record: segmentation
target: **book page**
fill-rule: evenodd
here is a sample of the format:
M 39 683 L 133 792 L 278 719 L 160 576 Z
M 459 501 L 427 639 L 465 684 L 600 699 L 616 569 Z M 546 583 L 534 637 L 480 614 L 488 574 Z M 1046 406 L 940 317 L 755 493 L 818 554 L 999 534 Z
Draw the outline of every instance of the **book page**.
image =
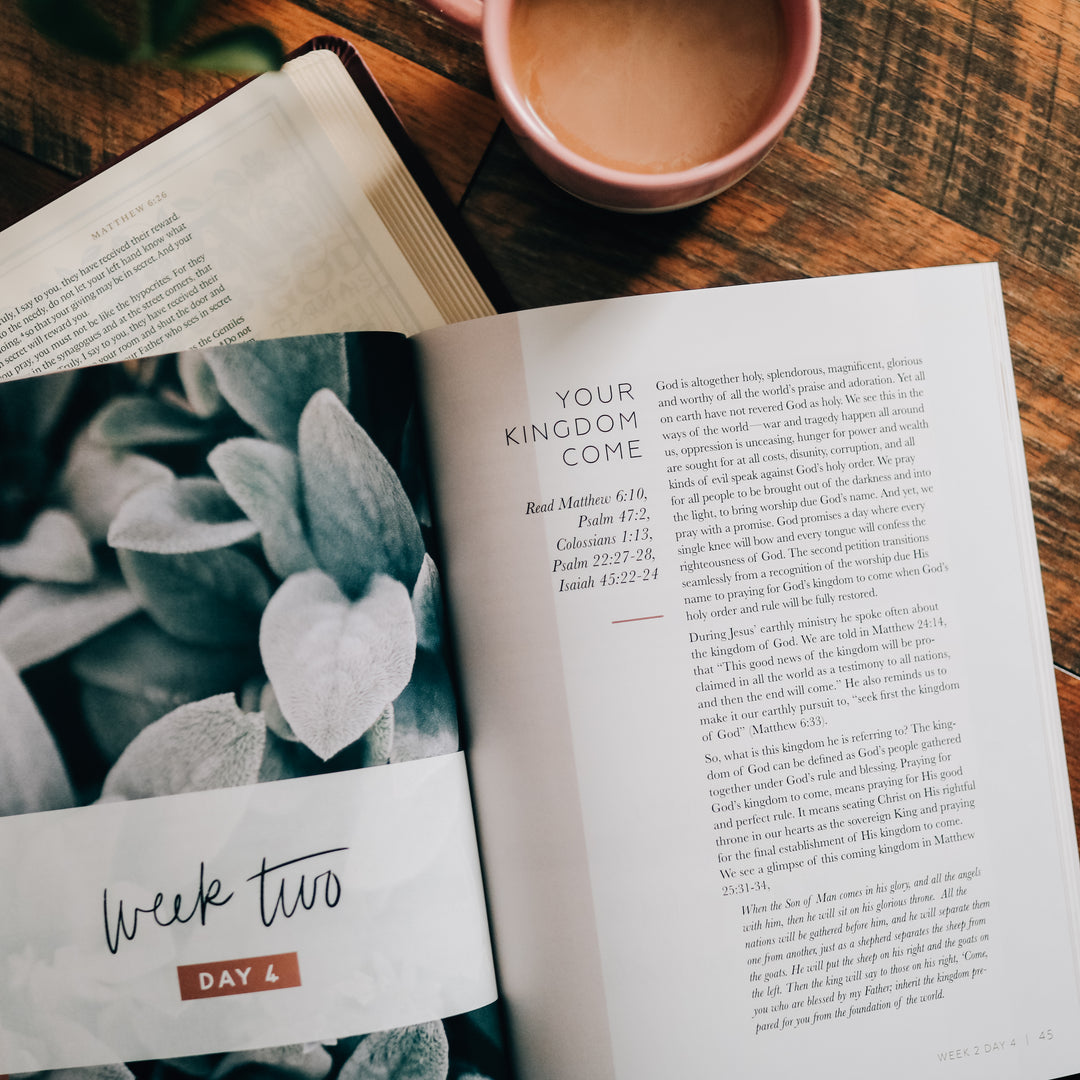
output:
M 497 995 L 469 788 L 458 732 L 439 585 L 412 417 L 407 343 L 396 334 L 322 336 L 245 344 L 0 383 L 0 808 L 0 974 L 0 1074 L 99 1066 L 118 1080 L 152 1069 L 163 1080 L 272 1068 L 318 1080 L 363 1076 L 389 1062 L 403 1074 L 432 1075 L 451 1058 L 478 1071 L 495 1048 L 485 1012 Z
M 524 1077 L 788 1077 L 794 1060 L 810 1075 L 1054 1077 L 1077 1069 L 1076 854 L 1032 522 L 996 267 L 936 269 L 642 297 L 526 313 L 423 335 L 424 390 L 470 723 L 470 761 L 503 990 Z
M 365 329 L 411 332 L 448 321 L 370 202 L 364 184 L 380 189 L 390 155 L 380 141 L 366 176 L 354 161 L 347 168 L 308 102 L 333 101 L 331 128 L 340 142 L 361 142 L 360 117 L 371 116 L 336 55 L 308 54 L 293 62 L 306 94 L 298 93 L 289 68 L 260 77 L 0 234 L 0 377 L 16 377 L 184 348 L 215 346 L 246 339 Z M 473 314 L 489 313 L 491 305 L 480 305 Z M 323 81 L 310 88 L 313 70 Z

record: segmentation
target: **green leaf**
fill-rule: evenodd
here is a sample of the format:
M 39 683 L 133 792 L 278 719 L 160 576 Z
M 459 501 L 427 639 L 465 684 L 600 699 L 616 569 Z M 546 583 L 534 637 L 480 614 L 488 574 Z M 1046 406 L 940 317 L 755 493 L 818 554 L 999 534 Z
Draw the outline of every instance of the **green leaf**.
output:
M 209 455 L 209 464 L 227 492 L 259 528 L 267 563 L 281 579 L 317 566 L 306 537 L 300 515 L 301 503 L 299 466 L 296 454 L 284 447 L 260 439 L 236 438 L 218 445 Z
M 119 549 L 118 557 L 125 579 L 142 605 L 162 629 L 184 641 L 205 645 L 243 646 L 257 639 L 260 616 L 270 597 L 270 588 L 266 578 L 250 558 L 228 548 L 187 554 L 155 554 Z
M 132 592 L 117 582 L 103 582 L 93 586 L 75 586 L 29 583 L 14 587 L 0 602 L 0 649 L 17 670 L 23 670 L 62 654 L 138 611 L 138 600 Z
M 101 634 L 81 646 L 73 655 L 71 668 L 80 681 L 88 727 L 106 758 L 113 762 L 133 738 L 148 725 L 180 705 L 236 689 L 262 668 L 257 652 L 253 649 L 210 648 L 185 643 L 161 630 L 149 617 L 142 613 Z
M 379 1032 L 366 1036 L 343 1066 L 339 1074 L 339 1080 L 446 1080 L 449 1068 L 449 1049 L 442 1021 L 435 1022 Z
M 157 51 L 162 51 L 174 42 L 192 22 L 201 4 L 201 0 L 147 0 L 148 34 L 151 46 Z
M 0 815 L 11 815 L 71 807 L 75 801 L 67 774 L 51 735 L 34 702 L 10 662 L 0 652 Z
M 232 694 L 223 694 L 179 707 L 145 729 L 132 741 L 108 774 L 102 792 L 103 799 L 135 799 L 247 785 L 257 782 L 266 736 L 265 726 L 260 715 L 240 711 Z
M 329 390 L 342 401 L 348 401 L 349 387 L 344 337 L 340 335 L 317 335 L 276 340 L 243 342 L 206 350 L 204 356 L 214 373 L 220 391 L 239 416 L 260 434 L 274 442 L 295 449 L 300 416 L 311 397 L 321 390 Z
M 184 554 L 226 548 L 257 535 L 258 525 L 246 518 L 218 481 L 207 478 L 186 478 L 142 487 L 123 504 L 109 530 L 108 541 L 111 547 L 157 554 Z
M 44 35 L 75 52 L 109 63 L 123 63 L 129 58 L 130 50 L 96 8 L 82 0 L 22 0 L 22 7 L 33 25 Z
M 311 542 L 318 564 L 332 576 L 347 596 L 361 596 L 373 574 L 387 574 L 412 589 L 418 579 L 425 552 L 418 522 L 398 478 L 379 449 L 334 395 L 322 390 L 313 396 L 300 418 L 299 451 L 303 492 Z
M 67 512 L 46 508 L 35 518 L 23 539 L 15 544 L 0 544 L 0 574 L 8 577 L 67 584 L 88 584 L 95 576 L 96 568 L 88 543 L 74 517 Z
M 259 648 L 281 712 L 298 738 L 325 761 L 365 734 L 409 682 L 416 650 L 415 626 L 408 593 L 401 584 L 384 575 L 375 576 L 366 595 L 352 603 L 329 577 L 317 569 L 291 576 L 272 597 L 262 620 Z
M 267 28 L 255 25 L 246 25 L 229 29 L 197 43 L 173 58 L 178 67 L 195 68 L 224 72 L 242 73 L 272 71 L 280 69 L 285 59 L 284 49 L 279 39 Z

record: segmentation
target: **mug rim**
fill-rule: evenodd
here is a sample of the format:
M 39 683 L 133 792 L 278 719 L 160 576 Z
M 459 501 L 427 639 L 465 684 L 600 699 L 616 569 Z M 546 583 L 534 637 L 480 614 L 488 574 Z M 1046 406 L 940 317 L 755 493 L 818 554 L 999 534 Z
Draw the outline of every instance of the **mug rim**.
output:
M 488 1 L 484 3 L 482 34 L 486 59 L 490 69 L 492 85 L 508 119 L 513 118 L 517 131 L 569 171 L 589 177 L 592 183 L 616 189 L 646 193 L 660 193 L 671 189 L 692 188 L 736 174 L 741 176 L 768 152 L 790 122 L 806 94 L 815 74 L 820 49 L 821 33 L 820 0 L 778 0 L 786 17 L 792 10 L 805 17 L 806 26 L 800 51 L 790 54 L 783 78 L 789 89 L 776 103 L 767 121 L 737 146 L 722 156 L 684 169 L 658 173 L 637 172 L 616 168 L 596 162 L 567 147 L 557 139 L 536 114 L 519 88 L 510 63 L 509 28 L 512 0 L 501 2 Z

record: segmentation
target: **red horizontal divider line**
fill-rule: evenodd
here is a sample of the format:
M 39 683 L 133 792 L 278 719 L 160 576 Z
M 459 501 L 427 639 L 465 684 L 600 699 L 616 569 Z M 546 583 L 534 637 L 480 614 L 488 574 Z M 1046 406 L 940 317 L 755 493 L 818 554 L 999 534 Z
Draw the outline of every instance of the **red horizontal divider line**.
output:
M 612 625 L 641 621 L 646 621 L 655 619 L 664 618 L 664 614 L 654 615 L 616 620 L 612 620 Z

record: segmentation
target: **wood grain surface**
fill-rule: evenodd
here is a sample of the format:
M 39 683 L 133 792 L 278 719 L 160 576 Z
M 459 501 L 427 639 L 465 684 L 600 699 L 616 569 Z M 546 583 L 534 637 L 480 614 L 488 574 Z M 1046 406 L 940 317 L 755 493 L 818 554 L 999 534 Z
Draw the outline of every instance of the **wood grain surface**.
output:
M 1080 585 L 1080 146 L 1080 6 L 1073 0 L 825 0 L 822 50 L 817 77 L 794 123 L 766 162 L 729 192 L 701 207 L 658 217 L 619 216 L 576 203 L 539 177 L 497 122 L 478 46 L 449 29 L 414 0 L 236 0 L 204 18 L 200 32 L 245 19 L 271 24 L 290 48 L 319 33 L 338 33 L 356 43 L 517 302 L 523 306 L 681 288 L 990 259 L 1000 262 L 1006 302 L 1075 805 L 1080 802 Z M 231 83 L 226 78 L 143 69 L 110 69 L 72 57 L 36 37 L 13 9 L 0 25 L 0 226 L 183 115 Z

